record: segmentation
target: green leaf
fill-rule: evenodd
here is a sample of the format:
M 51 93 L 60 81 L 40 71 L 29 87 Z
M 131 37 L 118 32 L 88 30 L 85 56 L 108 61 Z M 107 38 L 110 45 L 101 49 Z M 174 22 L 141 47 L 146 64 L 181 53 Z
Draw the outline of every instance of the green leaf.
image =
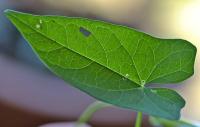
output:
M 170 120 L 159 118 L 154 117 L 150 117 L 149 120 L 152 126 L 153 125 L 155 127 L 196 127 L 196 126 L 181 120 Z
M 5 11 L 7 16 L 14 24 L 29 43 L 40 58 L 48 67 L 50 69 L 60 77 L 75 87 L 85 92 L 99 100 L 118 106 L 125 108 L 141 111 L 150 115 L 162 117 L 169 119 L 179 119 L 180 115 L 180 110 L 184 107 L 185 103 L 184 99 L 179 94 L 172 90 L 164 88 L 152 88 L 148 87 L 148 84 L 153 83 L 161 84 L 170 83 L 176 83 L 185 80 L 193 74 L 193 69 L 196 51 L 196 48 L 190 43 L 184 40 L 176 39 L 159 39 L 127 27 L 83 18 L 74 18 L 58 16 L 42 16 L 27 14 L 9 10 Z

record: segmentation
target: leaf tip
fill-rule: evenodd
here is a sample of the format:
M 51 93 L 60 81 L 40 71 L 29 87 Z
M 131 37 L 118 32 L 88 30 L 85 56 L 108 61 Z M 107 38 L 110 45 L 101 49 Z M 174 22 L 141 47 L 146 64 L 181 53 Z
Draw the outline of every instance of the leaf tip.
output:
M 20 12 L 9 9 L 5 9 L 7 10 L 4 10 L 4 13 L 8 18 L 12 16 L 13 15 L 19 14 Z
M 9 9 L 5 9 L 7 10 L 4 10 L 4 13 L 7 18 L 11 20 L 11 17 L 15 11 Z
M 4 14 L 7 15 L 9 15 L 13 13 L 14 11 L 10 9 L 6 9 L 5 11 L 4 9 Z

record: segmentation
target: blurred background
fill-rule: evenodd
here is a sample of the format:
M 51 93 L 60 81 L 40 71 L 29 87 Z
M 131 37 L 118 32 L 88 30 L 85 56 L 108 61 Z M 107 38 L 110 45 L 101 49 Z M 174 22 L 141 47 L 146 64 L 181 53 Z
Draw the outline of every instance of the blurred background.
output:
M 12 9 L 36 14 L 40 14 L 74 16 L 78 16 L 107 21 L 132 27 L 139 30 L 161 38 L 181 38 L 190 41 L 200 49 L 200 0 L 117 0 L 0 0 L 0 127 L 36 127 L 39 125 L 52 122 L 67 121 L 75 121 L 81 113 L 94 99 L 76 89 L 71 87 L 61 80 L 56 77 L 44 67 L 38 59 L 33 53 L 31 49 L 19 33 L 7 19 L 3 14 L 3 9 Z M 182 118 L 190 121 L 197 125 L 200 121 L 200 91 L 200 55 L 198 51 L 195 67 L 195 73 L 193 77 L 181 83 L 183 85 L 175 85 L 174 89 L 175 89 L 186 99 L 187 103 L 185 107 L 182 111 Z M 129 127 L 133 126 L 135 115 L 133 111 L 126 110 L 118 108 L 110 108 L 97 112 L 91 122 L 94 127 Z M 146 116 L 143 126 L 146 127 L 150 126 L 146 120 Z

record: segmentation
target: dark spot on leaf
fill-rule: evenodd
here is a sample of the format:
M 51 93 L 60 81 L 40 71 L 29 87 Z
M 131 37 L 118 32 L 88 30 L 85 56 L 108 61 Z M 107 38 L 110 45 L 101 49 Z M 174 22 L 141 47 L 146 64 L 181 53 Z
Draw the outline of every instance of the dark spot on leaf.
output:
M 86 29 L 82 27 L 79 28 L 81 29 L 79 29 L 82 34 L 87 37 L 89 37 L 91 34 L 91 32 Z

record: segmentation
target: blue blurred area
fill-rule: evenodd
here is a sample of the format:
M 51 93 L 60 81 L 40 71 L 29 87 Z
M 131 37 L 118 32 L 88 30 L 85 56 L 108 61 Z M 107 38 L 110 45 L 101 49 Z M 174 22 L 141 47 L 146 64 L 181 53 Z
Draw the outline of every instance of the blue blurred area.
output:
M 29 64 L 30 65 L 36 66 L 37 67 L 41 69 L 45 69 L 44 65 L 42 63 L 33 51 L 30 46 L 26 41 L 24 38 L 20 37 L 17 41 L 16 52 L 15 54 L 16 58 Z
M 31 65 L 37 68 L 46 70 L 44 66 L 37 57 L 34 53 L 31 48 L 28 44 L 22 37 L 16 29 L 12 24 L 6 17 L 3 13 L 4 10 L 8 8 L 13 8 L 12 5 L 8 6 L 9 0 L 0 0 L 0 54 L 3 54 L 9 57 L 11 57 L 25 63 L 27 63 L 27 65 Z
M 6 7 L 6 2 L 8 1 L 3 1 L 5 0 L 1 1 L 0 2 L 0 29 L 0 53 L 2 53 L 2 52 L 7 54 L 12 55 L 14 54 L 14 50 L 16 45 L 15 40 L 16 40 L 18 36 L 16 30 L 12 24 L 8 21 L 3 13 L 3 12 Z

